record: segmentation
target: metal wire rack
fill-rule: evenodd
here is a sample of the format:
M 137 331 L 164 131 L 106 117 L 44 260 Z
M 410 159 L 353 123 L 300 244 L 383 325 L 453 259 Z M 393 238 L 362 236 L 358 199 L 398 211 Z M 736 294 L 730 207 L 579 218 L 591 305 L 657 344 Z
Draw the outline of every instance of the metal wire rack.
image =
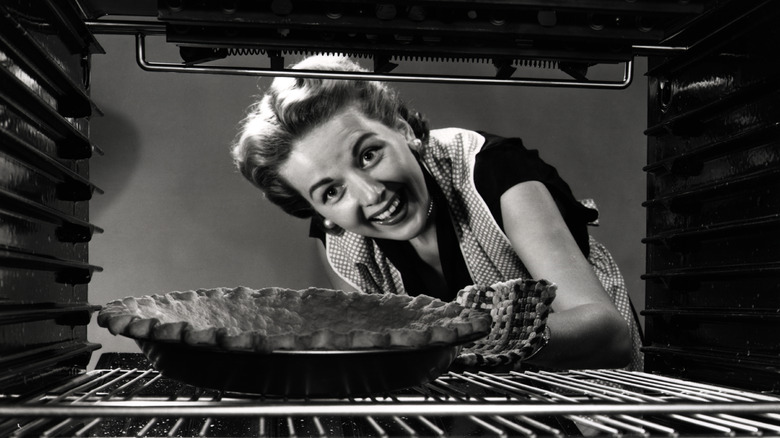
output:
M 558 372 L 486 373 L 449 373 L 428 384 L 407 390 L 364 398 L 330 399 L 284 399 L 200 389 L 168 379 L 153 370 L 114 369 L 91 371 L 69 379 L 57 387 L 34 394 L 3 395 L 0 399 L 0 436 L 340 436 L 390 437 L 395 436 L 442 436 L 555 437 L 576 435 L 601 436 L 780 436 L 780 397 L 644 373 L 615 370 L 591 370 Z

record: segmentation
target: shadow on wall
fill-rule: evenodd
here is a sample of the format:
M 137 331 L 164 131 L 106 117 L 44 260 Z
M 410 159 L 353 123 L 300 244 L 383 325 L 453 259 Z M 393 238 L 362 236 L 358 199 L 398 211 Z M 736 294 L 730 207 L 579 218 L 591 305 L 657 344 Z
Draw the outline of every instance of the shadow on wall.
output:
M 93 241 L 91 260 L 105 268 L 91 288 L 93 302 L 123 294 L 154 293 L 159 291 L 235 285 L 299 287 L 323 283 L 318 276 L 319 264 L 309 244 L 307 223 L 288 216 L 261 198 L 261 193 L 235 171 L 229 156 L 229 145 L 233 141 L 238 123 L 257 92 L 258 78 L 247 77 L 175 74 L 145 72 L 135 64 L 133 39 L 125 36 L 101 36 L 107 54 L 94 57 L 91 95 L 106 115 L 92 120 L 92 139 L 107 152 L 91 162 L 93 180 L 106 191 L 105 196 L 96 197 L 91 206 L 93 220 L 107 230 Z M 102 282 L 114 285 L 111 292 L 103 296 Z
M 92 165 L 90 169 L 90 176 L 93 181 L 99 181 L 105 184 L 98 186 L 106 192 L 106 196 L 97 196 L 95 201 L 100 203 L 100 208 L 95 208 L 94 202 L 92 205 L 91 218 L 94 222 L 101 223 L 101 213 L 115 201 L 119 199 L 122 192 L 127 186 L 131 176 L 139 165 L 139 138 L 136 126 L 127 114 L 116 113 L 111 109 L 104 109 L 103 115 L 98 123 L 92 123 L 90 136 L 93 141 L 103 152 L 94 159 L 99 165 Z

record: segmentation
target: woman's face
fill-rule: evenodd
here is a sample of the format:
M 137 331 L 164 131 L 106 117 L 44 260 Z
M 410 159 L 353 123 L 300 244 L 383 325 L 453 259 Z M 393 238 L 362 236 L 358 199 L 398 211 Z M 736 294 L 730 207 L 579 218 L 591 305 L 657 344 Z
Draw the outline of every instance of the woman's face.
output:
M 430 199 L 421 168 L 407 143 L 414 138 L 408 125 L 394 129 L 365 116 L 360 110 L 350 107 L 312 130 L 294 144 L 291 155 L 280 169 L 281 174 L 313 207 L 320 214 L 345 230 L 368 237 L 398 240 L 409 240 L 419 235 L 425 227 Z

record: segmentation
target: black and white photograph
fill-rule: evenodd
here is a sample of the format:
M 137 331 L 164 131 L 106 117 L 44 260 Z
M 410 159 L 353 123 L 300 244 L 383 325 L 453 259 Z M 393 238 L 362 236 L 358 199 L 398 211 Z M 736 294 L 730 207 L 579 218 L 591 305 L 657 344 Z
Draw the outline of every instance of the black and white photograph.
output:
M 0 436 L 349 437 L 710 437 L 780 436 L 780 66 L 780 3 L 772 0 L 405 0 L 396 2 L 284 0 L 0 0 Z

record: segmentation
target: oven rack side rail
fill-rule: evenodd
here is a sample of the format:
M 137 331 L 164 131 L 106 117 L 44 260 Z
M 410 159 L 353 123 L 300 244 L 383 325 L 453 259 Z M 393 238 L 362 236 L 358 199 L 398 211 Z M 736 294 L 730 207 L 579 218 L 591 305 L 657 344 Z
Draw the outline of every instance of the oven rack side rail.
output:
M 337 402 L 256 403 L 216 401 L 195 401 L 189 402 L 109 401 L 98 404 L 86 403 L 39 405 L 16 405 L 0 406 L 0 418 L 52 418 L 59 417 L 82 418 L 105 417 L 206 417 L 298 417 L 353 416 L 357 417 L 378 416 L 508 416 L 561 415 L 668 415 L 691 414 L 729 414 L 733 415 L 770 414 L 780 420 L 780 402 L 681 403 L 538 403 L 473 401 L 468 403 L 447 401 L 416 403 L 370 402 L 350 400 Z

